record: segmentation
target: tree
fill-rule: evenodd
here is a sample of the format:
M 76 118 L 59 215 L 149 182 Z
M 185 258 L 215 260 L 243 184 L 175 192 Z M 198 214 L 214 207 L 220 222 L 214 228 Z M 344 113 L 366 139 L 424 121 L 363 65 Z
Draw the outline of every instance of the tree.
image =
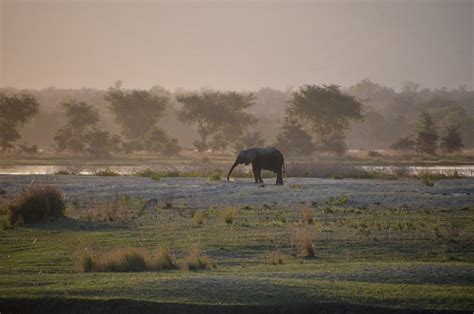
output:
M 390 149 L 402 151 L 413 151 L 415 148 L 416 142 L 411 139 L 411 136 L 407 136 L 409 137 L 404 137 L 400 138 L 394 143 L 390 146 Z
M 418 124 L 417 126 L 418 130 L 416 142 L 416 147 L 418 151 L 432 155 L 436 154 L 437 142 L 439 136 L 437 132 L 435 123 L 431 115 L 426 112 L 422 112 L 418 118 Z
M 93 106 L 83 102 L 79 102 L 75 100 L 71 100 L 62 104 L 67 120 L 67 125 L 58 130 L 54 138 L 57 151 L 69 151 L 78 154 L 85 152 L 89 153 L 92 157 L 108 157 L 110 154 L 119 150 L 120 138 L 116 135 L 112 135 L 107 131 L 103 131 L 97 126 L 100 120 L 99 114 Z
M 129 139 L 138 139 L 144 136 L 154 128 L 157 121 L 162 117 L 168 103 L 168 98 L 162 96 L 154 95 L 147 91 L 143 90 L 135 90 L 127 91 L 117 87 L 110 88 L 105 98 L 110 104 L 109 108 L 114 115 L 117 123 L 121 126 L 123 134 Z
M 297 91 L 293 93 L 293 97 L 290 101 L 287 113 L 292 117 L 308 124 L 316 137 L 316 141 L 320 150 L 341 154 L 341 149 L 345 149 L 345 138 L 344 131 L 349 128 L 349 122 L 352 120 L 362 120 L 362 104 L 351 95 L 342 94 L 338 85 L 324 85 L 320 86 L 314 85 L 307 85 L 302 87 Z M 337 145 L 331 145 L 330 140 L 337 140 Z
M 120 140 L 119 136 L 115 135 L 111 135 L 108 131 L 104 131 L 96 127 L 94 127 L 85 133 L 85 150 L 92 156 L 98 158 L 102 158 L 109 157 L 112 153 L 120 151 Z
M 99 115 L 96 109 L 84 102 L 79 102 L 74 99 L 61 104 L 65 112 L 67 123 L 63 128 L 59 129 L 54 137 L 54 140 L 56 144 L 56 150 L 60 152 L 63 151 L 70 151 L 74 153 L 80 153 L 85 151 L 86 141 L 86 134 L 88 130 L 96 126 L 99 120 Z
M 183 105 L 178 114 L 179 120 L 190 125 L 197 125 L 197 131 L 201 139 L 193 144 L 200 151 L 204 151 L 209 147 L 208 138 L 212 137 L 211 142 L 213 147 L 220 149 L 224 149 L 231 143 L 241 137 L 245 129 L 256 122 L 256 119 L 250 114 L 243 111 L 252 106 L 255 97 L 250 93 L 223 92 L 205 91 L 199 94 L 195 93 L 177 96 L 177 100 Z
M 238 151 L 254 147 L 261 147 L 265 145 L 265 140 L 262 136 L 260 131 L 251 131 L 247 130 L 240 140 L 234 146 L 237 152 Z
M 303 125 L 296 120 L 291 118 L 292 117 L 287 116 L 282 126 L 282 131 L 277 135 L 276 140 L 275 146 L 280 150 L 287 155 L 291 155 L 296 156 L 300 155 L 304 156 L 312 154 L 316 151 L 316 147 L 312 140 L 312 136 L 307 132 L 303 129 Z
M 321 139 L 317 146 L 318 151 L 327 152 L 331 152 L 339 156 L 343 156 L 347 149 L 345 142 L 345 136 L 343 130 L 333 129 L 330 133 L 323 137 Z
M 21 152 L 27 155 L 35 155 L 39 153 L 39 149 L 38 149 L 37 145 L 33 145 L 29 146 L 25 143 L 20 145 L 19 144 L 19 148 L 20 152 Z
M 433 110 L 432 106 L 430 112 L 432 114 L 433 118 L 438 125 L 450 126 L 459 125 L 459 133 L 463 139 L 463 143 L 466 147 L 470 147 L 474 146 L 474 136 L 470 136 L 474 133 L 474 119 L 473 115 L 469 114 L 465 109 L 456 103 L 446 101 Z
M 461 151 L 464 146 L 463 143 L 462 136 L 460 132 L 460 125 L 456 123 L 445 127 L 445 133 L 441 138 L 440 148 L 445 152 L 448 153 L 452 153 L 456 152 Z
M 146 137 L 144 143 L 148 150 L 154 152 L 158 152 L 164 155 L 169 156 L 178 155 L 182 149 L 178 144 L 177 139 L 170 139 L 162 129 L 155 128 L 149 132 Z
M 115 116 L 115 121 L 121 126 L 122 132 L 128 140 L 123 143 L 124 151 L 129 152 L 142 150 L 167 154 L 178 154 L 181 149 L 177 143 L 177 139 L 170 139 L 164 130 L 158 128 L 157 124 L 160 118 L 162 118 L 170 100 L 166 94 L 164 89 L 157 87 L 153 87 L 151 92 L 143 90 L 133 90 L 129 91 L 121 89 L 121 84 L 114 87 L 109 88 L 106 99 L 110 104 L 109 108 Z
M 39 105 L 35 97 L 24 94 L 14 94 L 10 96 L 0 93 L 0 146 L 2 153 L 13 147 L 13 143 L 21 137 L 18 128 L 21 126 L 33 116 L 39 112 Z

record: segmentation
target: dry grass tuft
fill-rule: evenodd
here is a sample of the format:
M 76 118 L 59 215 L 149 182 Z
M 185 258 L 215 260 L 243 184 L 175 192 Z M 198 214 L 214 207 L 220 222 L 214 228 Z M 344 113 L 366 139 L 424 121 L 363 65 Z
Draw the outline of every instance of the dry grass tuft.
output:
M 156 253 L 151 259 L 149 263 L 148 261 L 148 268 L 151 270 L 156 270 L 160 271 L 165 270 L 171 270 L 178 269 L 178 267 L 173 256 L 170 253 L 168 248 L 166 247 L 160 247 L 156 252 Z
M 192 218 L 195 223 L 199 225 L 202 225 L 204 221 L 204 214 L 201 212 L 194 212 Z
M 203 254 L 201 250 L 198 245 L 193 245 L 190 250 L 188 254 L 184 258 L 183 269 L 186 270 L 196 271 L 199 270 L 206 270 L 211 269 L 217 267 L 213 260 Z
M 234 221 L 237 214 L 237 209 L 233 208 L 231 208 L 225 211 L 224 210 L 223 217 L 226 224 L 232 224 Z
M 297 230 L 296 237 L 296 241 L 298 245 L 299 251 L 299 255 L 306 258 L 311 258 L 315 257 L 315 251 L 313 242 L 310 231 L 306 229 L 299 229 L 301 230 Z
M 314 222 L 314 218 L 312 210 L 309 208 L 304 208 L 302 212 L 303 217 L 303 221 L 307 223 L 308 224 L 313 224 Z
M 82 267 L 82 271 L 87 272 L 140 272 L 148 270 L 146 260 L 148 257 L 145 251 L 135 248 L 126 248 L 122 249 L 116 249 L 104 254 L 95 254 L 87 252 L 80 257 L 80 264 Z
M 279 251 L 274 251 L 270 253 L 269 256 L 270 263 L 273 265 L 281 265 L 284 263 L 283 254 Z

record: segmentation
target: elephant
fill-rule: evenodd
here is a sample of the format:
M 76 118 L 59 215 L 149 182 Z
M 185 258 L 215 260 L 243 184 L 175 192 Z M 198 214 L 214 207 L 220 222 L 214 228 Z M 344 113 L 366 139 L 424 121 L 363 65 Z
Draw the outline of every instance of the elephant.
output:
M 245 150 L 241 150 L 230 170 L 227 176 L 227 180 L 229 181 L 229 178 L 233 170 L 237 165 L 242 164 L 249 165 L 247 164 L 252 163 L 252 168 L 255 179 L 255 183 L 263 183 L 261 176 L 261 170 L 268 170 L 272 171 L 277 174 L 276 185 L 283 185 L 283 179 L 282 175 L 285 171 L 284 158 L 281 152 L 277 149 L 273 147 L 269 147 L 265 148 L 252 148 Z

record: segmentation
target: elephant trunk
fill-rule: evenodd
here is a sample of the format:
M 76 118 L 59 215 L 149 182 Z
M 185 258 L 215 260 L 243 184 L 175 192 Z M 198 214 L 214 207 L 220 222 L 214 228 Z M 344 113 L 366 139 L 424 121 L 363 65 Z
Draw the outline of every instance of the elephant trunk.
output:
M 227 177 L 227 181 L 229 181 L 230 176 L 234 168 L 239 164 L 238 160 L 236 160 L 229 171 Z

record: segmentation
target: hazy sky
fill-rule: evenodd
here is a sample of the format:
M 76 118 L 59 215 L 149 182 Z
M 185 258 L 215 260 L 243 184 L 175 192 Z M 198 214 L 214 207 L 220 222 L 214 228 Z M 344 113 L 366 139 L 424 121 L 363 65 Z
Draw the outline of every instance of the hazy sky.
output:
M 473 89 L 474 51 L 474 1 L 314 1 L 310 2 L 242 1 L 176 1 L 172 2 L 142 1 L 42 1 L 0 0 L 1 68 L 0 86 L 35 88 L 54 86 L 64 88 L 92 87 L 105 88 L 121 79 L 126 87 L 145 88 L 158 84 L 171 89 L 181 87 L 191 89 L 210 87 L 222 89 L 254 89 L 267 86 L 281 88 L 310 83 L 335 83 L 346 87 L 366 77 L 398 89 L 402 80 L 411 80 L 429 88 L 466 86 Z

